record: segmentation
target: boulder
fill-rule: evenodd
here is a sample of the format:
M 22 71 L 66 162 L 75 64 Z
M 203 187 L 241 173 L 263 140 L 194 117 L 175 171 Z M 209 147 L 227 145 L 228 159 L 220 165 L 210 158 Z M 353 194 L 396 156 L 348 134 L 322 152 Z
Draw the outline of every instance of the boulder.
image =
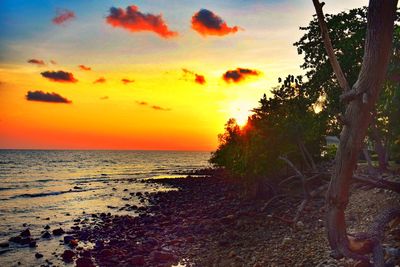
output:
M 65 250 L 61 256 L 62 256 L 63 260 L 63 261 L 68 263 L 72 262 L 74 257 L 75 257 L 75 253 L 73 251 L 69 250 Z
M 59 229 L 55 229 L 51 232 L 53 232 L 53 235 L 58 236 L 59 236 L 65 233 L 65 231 L 61 228 L 57 228 Z

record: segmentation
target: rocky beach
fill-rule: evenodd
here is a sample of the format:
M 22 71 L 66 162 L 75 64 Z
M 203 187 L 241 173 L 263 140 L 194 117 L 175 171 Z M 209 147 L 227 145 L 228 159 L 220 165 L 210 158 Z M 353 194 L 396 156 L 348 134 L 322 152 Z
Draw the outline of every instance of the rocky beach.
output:
M 167 179 L 150 179 L 142 182 L 172 189 L 167 191 L 157 192 L 134 192 L 124 189 L 116 193 L 126 200 L 125 206 L 117 208 L 135 211 L 136 216 L 128 215 L 115 215 L 111 212 L 85 214 L 75 219 L 73 224 L 69 229 L 45 227 L 40 236 L 31 236 L 28 229 L 23 229 L 20 235 L 1 245 L 6 248 L 8 243 L 19 243 L 23 245 L 35 247 L 36 242 L 44 242 L 48 239 L 57 239 L 60 245 L 57 252 L 52 252 L 56 260 L 52 261 L 43 256 L 43 252 L 38 249 L 32 249 L 32 257 L 36 257 L 37 266 L 54 266 L 60 264 L 74 264 L 78 266 L 255 266 L 357 266 L 354 262 L 341 260 L 337 261 L 331 258 L 324 227 L 324 201 L 323 194 L 309 202 L 299 220 L 293 225 L 285 223 L 279 218 L 296 213 L 296 198 L 279 204 L 266 206 L 267 200 L 263 199 L 258 200 L 242 198 L 240 186 L 219 172 L 203 177 L 189 176 L 185 178 Z M 380 189 L 368 189 L 354 186 L 347 216 L 350 229 L 356 231 L 365 230 L 381 208 L 400 204 L 397 194 Z M 395 227 L 389 230 L 385 244 L 388 253 L 397 253 L 397 249 L 400 245 L 400 230 Z M 129 202 L 131 197 L 137 197 L 143 205 L 134 205 Z M 400 257 L 394 255 L 393 266 L 400 264 Z

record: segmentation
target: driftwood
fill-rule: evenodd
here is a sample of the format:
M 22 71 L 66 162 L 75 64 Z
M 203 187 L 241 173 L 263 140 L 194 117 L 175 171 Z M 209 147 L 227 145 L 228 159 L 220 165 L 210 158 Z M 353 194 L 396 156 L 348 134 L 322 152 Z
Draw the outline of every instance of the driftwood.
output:
M 294 225 L 299 219 L 302 213 L 310 200 L 326 190 L 328 186 L 327 182 L 321 186 L 320 186 L 313 190 L 310 190 L 309 183 L 325 173 L 313 173 L 310 177 L 306 177 L 286 156 L 281 156 L 278 158 L 286 162 L 286 164 L 292 168 L 296 174 L 288 177 L 284 179 L 280 182 L 278 186 L 282 186 L 289 181 L 296 179 L 296 178 L 300 180 L 302 185 L 303 191 L 303 197 L 301 202 L 298 207 L 296 212 L 292 218 L 288 218 L 280 216 L 274 214 L 273 217 L 291 225 Z M 266 211 L 271 204 L 276 202 L 280 199 L 294 198 L 292 195 L 286 194 L 280 194 L 273 197 L 266 203 L 262 209 L 262 211 Z

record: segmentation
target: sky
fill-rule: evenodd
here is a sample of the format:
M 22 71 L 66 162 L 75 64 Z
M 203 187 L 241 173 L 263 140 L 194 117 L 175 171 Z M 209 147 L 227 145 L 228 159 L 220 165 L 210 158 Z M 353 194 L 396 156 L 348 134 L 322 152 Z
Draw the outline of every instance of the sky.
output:
M 0 0 L 0 148 L 33 149 L 126 149 L 149 150 L 195 150 L 210 151 L 215 150 L 218 144 L 218 134 L 223 132 L 226 121 L 230 118 L 236 118 L 239 124 L 243 124 L 264 93 L 268 95 L 271 88 L 277 85 L 278 78 L 291 74 L 297 75 L 305 73 L 300 67 L 302 60 L 293 44 L 303 35 L 298 26 L 306 26 L 315 12 L 311 0 L 264 0 L 202 1 L 168 0 L 118 1 L 105 0 L 67 1 L 46 0 L 40 1 Z M 335 13 L 366 5 L 369 1 L 351 0 L 327 0 L 324 9 L 325 13 Z

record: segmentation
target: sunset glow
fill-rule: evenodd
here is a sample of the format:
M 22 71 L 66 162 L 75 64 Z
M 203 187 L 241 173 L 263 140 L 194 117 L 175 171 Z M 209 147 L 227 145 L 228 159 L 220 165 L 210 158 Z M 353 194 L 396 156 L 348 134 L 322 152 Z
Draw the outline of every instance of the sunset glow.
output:
M 301 74 L 301 58 L 292 44 L 303 34 L 298 30 L 298 26 L 306 26 L 313 14 L 312 1 L 132 1 L 26 1 L 6 0 L 1 2 L 0 89 L 0 148 L 47 149 L 132 149 L 155 150 L 214 150 L 218 143 L 217 135 L 223 131 L 224 123 L 233 116 L 243 126 L 261 97 L 277 84 L 277 78 L 289 74 Z M 330 1 L 326 13 L 335 12 L 365 5 L 366 1 L 351 0 L 347 1 Z

